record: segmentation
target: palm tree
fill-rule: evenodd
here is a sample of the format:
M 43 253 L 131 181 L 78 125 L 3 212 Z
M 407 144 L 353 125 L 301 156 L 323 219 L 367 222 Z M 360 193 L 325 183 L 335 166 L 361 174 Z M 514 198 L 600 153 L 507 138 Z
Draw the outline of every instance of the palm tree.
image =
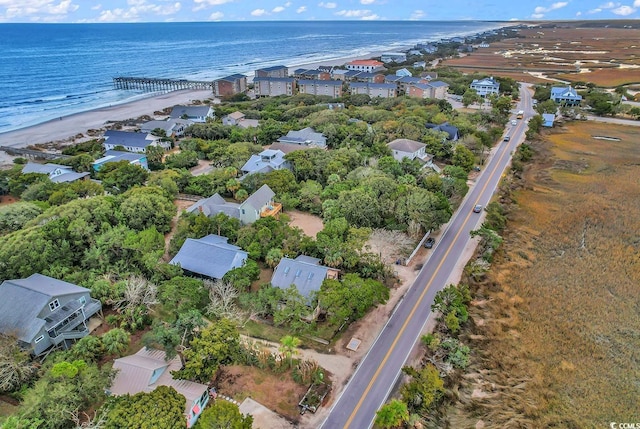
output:
M 281 345 L 279 351 L 285 354 L 285 355 L 289 360 L 289 364 L 292 365 L 292 356 L 298 353 L 297 347 L 301 344 L 301 340 L 294 336 L 289 335 L 282 337 L 280 341 Z
M 130 335 L 123 329 L 119 328 L 115 328 L 105 333 L 102 337 L 102 341 L 105 349 L 108 354 L 117 355 L 121 355 L 128 349 L 130 342 Z

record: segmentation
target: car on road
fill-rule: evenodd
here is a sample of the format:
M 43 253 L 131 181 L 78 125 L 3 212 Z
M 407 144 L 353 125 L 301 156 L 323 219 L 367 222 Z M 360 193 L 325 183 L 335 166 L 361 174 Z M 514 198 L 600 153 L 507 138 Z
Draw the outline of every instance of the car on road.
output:
M 517 120 L 513 119 L 515 120 L 511 120 L 511 124 L 512 126 L 516 126 L 517 124 Z
M 483 206 L 479 204 L 478 204 L 474 206 L 473 211 L 475 213 L 480 213 L 482 210 Z
M 428 249 L 431 249 L 435 243 L 435 239 L 430 237 L 424 242 L 424 247 Z
M 510 141 L 510 135 L 509 137 L 508 135 L 504 137 L 503 140 L 503 141 L 507 142 Z

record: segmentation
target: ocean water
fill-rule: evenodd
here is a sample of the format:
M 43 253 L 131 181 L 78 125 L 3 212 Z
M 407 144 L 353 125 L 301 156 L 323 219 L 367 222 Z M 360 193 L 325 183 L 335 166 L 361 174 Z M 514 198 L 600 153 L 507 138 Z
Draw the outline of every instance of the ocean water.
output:
M 418 42 L 436 41 L 442 38 L 475 34 L 502 26 L 494 22 L 464 21 L 437 22 L 433 21 L 312 21 L 298 22 L 277 22 L 156 23 L 114 24 L 0 24 L 0 133 L 33 125 L 59 117 L 92 109 L 125 102 L 149 95 L 133 91 L 114 90 L 112 78 L 118 76 L 133 76 L 201 80 L 212 80 L 234 73 L 253 74 L 254 69 L 281 64 L 292 67 L 308 63 L 355 56 L 365 56 L 370 53 L 412 46 Z

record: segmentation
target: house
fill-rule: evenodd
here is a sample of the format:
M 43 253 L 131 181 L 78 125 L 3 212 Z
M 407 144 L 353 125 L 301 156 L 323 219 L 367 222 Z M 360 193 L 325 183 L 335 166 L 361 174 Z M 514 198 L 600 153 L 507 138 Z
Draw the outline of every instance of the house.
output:
M 349 90 L 352 95 L 359 94 L 364 94 L 368 95 L 373 98 L 375 97 L 388 98 L 396 97 L 397 93 L 397 85 L 390 83 L 371 83 L 353 82 L 349 84 Z
M 297 81 L 298 91 L 301 94 L 307 94 L 323 96 L 328 96 L 334 98 L 342 97 L 342 82 L 337 80 L 305 80 L 301 79 Z
M 117 371 L 109 391 L 112 395 L 134 395 L 141 392 L 148 393 L 153 391 L 159 386 L 168 386 L 173 388 L 186 399 L 185 411 L 186 425 L 189 428 L 193 426 L 209 401 L 208 385 L 185 380 L 174 379 L 171 373 L 181 369 L 182 365 L 180 357 L 176 356 L 169 361 L 164 351 L 144 347 L 135 354 L 116 359 L 113 364 L 113 369 Z
M 500 84 L 492 77 L 481 79 L 474 79 L 470 85 L 470 88 L 476 91 L 479 96 L 483 97 L 492 94 L 499 94 L 499 88 Z
M 178 265 L 184 270 L 205 277 L 216 279 L 222 279 L 226 273 L 235 268 L 241 267 L 245 264 L 248 254 L 239 247 L 227 243 L 228 238 L 217 235 L 211 234 L 199 239 L 195 239 L 187 238 L 178 252 L 170 262 L 169 264 Z
M 5 280 L 0 286 L 0 332 L 7 335 L 15 335 L 23 347 L 30 350 L 34 356 L 40 356 L 53 347 L 62 347 L 67 348 L 76 340 L 89 335 L 88 320 L 102 310 L 101 301 L 91 298 L 89 289 L 40 274 L 34 274 L 24 279 Z
M 423 69 L 426 68 L 426 62 L 424 61 L 416 61 L 418 62 L 414 62 L 412 66 L 413 66 L 414 69 L 421 68 Z
M 270 145 L 269 149 L 282 151 L 285 155 L 294 151 L 312 149 L 312 147 L 303 145 L 288 143 L 275 142 Z
M 252 155 L 248 161 L 242 166 L 241 171 L 246 175 L 256 173 L 267 173 L 276 170 L 287 169 L 291 169 L 290 162 L 284 159 L 285 153 L 279 150 L 267 149 L 260 153 Z
M 130 152 L 145 153 L 147 147 L 151 145 L 157 145 L 158 138 L 148 133 L 141 133 L 113 130 L 106 130 L 103 136 L 105 140 L 103 143 L 105 150 L 112 150 L 119 146 Z
M 381 61 L 384 63 L 388 63 L 392 62 L 399 63 L 405 62 L 407 61 L 407 57 L 406 53 L 398 52 L 387 52 L 381 54 Z
M 449 85 L 441 81 L 435 81 L 428 83 L 419 83 L 408 86 L 407 96 L 422 98 L 427 98 L 444 99 L 446 95 Z
M 259 120 L 253 119 L 246 119 L 244 113 L 237 111 L 223 117 L 222 119 L 223 125 L 236 126 L 243 129 L 255 127 L 259 127 Z
M 229 202 L 225 200 L 218 194 L 200 200 L 185 210 L 189 213 L 194 213 L 198 212 L 202 213 L 208 217 L 213 217 L 222 212 L 229 217 L 238 219 L 244 224 L 250 224 L 262 217 L 277 216 L 281 210 L 282 204 L 273 202 L 274 192 L 266 185 L 264 185 L 242 203 Z
M 296 83 L 294 78 L 284 77 L 256 77 L 253 81 L 254 85 L 254 89 L 256 97 L 281 96 L 281 95 L 290 96 L 294 94 L 296 87 Z
M 430 123 L 425 124 L 426 128 L 431 129 L 437 132 L 443 132 L 447 133 L 446 140 L 455 141 L 459 139 L 459 132 L 458 128 L 449 124 L 446 121 L 445 123 L 438 125 Z
M 247 88 L 247 76 L 240 74 L 232 74 L 232 75 L 224 77 L 214 81 L 214 92 L 217 96 L 226 97 L 234 95 L 240 93 L 246 92 Z
M 412 74 L 408 69 L 404 68 L 397 70 L 395 74 L 397 76 L 403 77 L 408 76 L 412 76 Z
M 547 113 L 541 115 L 543 120 L 542 126 L 547 127 L 553 127 L 555 119 L 555 115 L 553 114 L 545 114 Z
M 418 159 L 426 162 L 432 158 L 432 156 L 426 153 L 426 144 L 416 141 L 408 139 L 396 139 L 387 144 L 392 153 L 392 155 L 399 163 L 405 158 L 411 160 Z
M 346 73 L 350 71 L 351 70 L 341 69 L 333 69 L 331 73 L 331 78 L 335 80 L 339 80 L 344 81 L 346 80 L 345 75 Z
M 422 52 L 418 49 L 412 49 L 407 52 L 407 55 L 412 56 L 421 56 L 422 54 Z
M 99 171 L 103 165 L 114 162 L 127 161 L 130 163 L 128 164 L 138 165 L 146 170 L 149 170 L 148 165 L 147 158 L 145 154 L 136 153 L 119 151 L 113 150 L 107 150 L 102 158 L 98 159 L 92 163 L 92 167 L 94 171 Z
M 566 87 L 551 87 L 551 94 L 550 98 L 555 102 L 564 105 L 579 105 L 582 99 L 582 96 L 578 94 L 576 90 L 570 86 Z
M 201 105 L 191 106 L 177 105 L 173 107 L 173 108 L 170 114 L 170 119 L 188 119 L 194 122 L 201 123 L 205 123 L 207 119 L 211 119 L 215 118 L 215 114 L 213 109 L 209 106 Z
M 428 72 L 422 72 L 420 75 L 421 78 L 429 82 L 434 79 L 437 79 L 439 73 L 432 71 Z
M 28 162 L 22 169 L 22 174 L 34 173 L 47 175 L 52 182 L 57 183 L 67 183 L 86 178 L 89 174 L 88 172 L 76 173 L 71 167 L 52 163 L 46 164 L 41 164 L 32 162 Z
M 338 271 L 328 267 L 320 265 L 320 259 L 302 255 L 294 259 L 283 257 L 274 270 L 271 280 L 272 286 L 282 289 L 288 289 L 291 285 L 295 285 L 299 293 L 306 298 L 310 299 L 313 293 L 319 291 L 324 280 L 328 278 L 334 279 L 338 279 Z
M 298 131 L 289 131 L 286 136 L 280 137 L 277 141 L 281 143 L 287 143 L 325 148 L 326 146 L 326 137 L 322 133 L 318 133 L 313 130 L 313 128 L 308 127 Z
M 288 68 L 283 65 L 278 65 L 255 70 L 255 78 L 265 78 L 263 77 L 272 78 L 284 78 L 289 76 Z
M 160 129 L 164 131 L 167 137 L 182 136 L 187 127 L 194 123 L 193 121 L 187 119 L 183 119 L 179 118 L 173 119 L 169 119 L 164 121 L 154 120 L 143 123 L 140 127 L 140 132 L 151 134 L 155 129 Z
M 355 71 L 349 76 L 347 76 L 347 80 L 353 82 L 378 83 L 384 83 L 385 79 L 385 75 L 379 72 L 359 72 Z
M 349 62 L 345 65 L 348 70 L 362 71 L 371 72 L 377 71 L 383 69 L 384 64 L 382 62 L 375 60 L 356 60 Z
M 438 47 L 432 43 L 420 43 L 416 44 L 415 48 L 427 54 L 434 53 L 437 51 Z

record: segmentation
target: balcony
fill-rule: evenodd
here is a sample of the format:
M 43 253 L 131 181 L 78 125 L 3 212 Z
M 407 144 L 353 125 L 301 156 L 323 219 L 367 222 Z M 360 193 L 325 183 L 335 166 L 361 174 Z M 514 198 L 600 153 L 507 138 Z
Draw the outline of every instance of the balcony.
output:
M 266 217 L 277 217 L 280 212 L 281 212 L 282 208 L 282 204 L 273 202 L 263 208 L 261 212 L 260 211 L 260 216 L 261 218 Z

